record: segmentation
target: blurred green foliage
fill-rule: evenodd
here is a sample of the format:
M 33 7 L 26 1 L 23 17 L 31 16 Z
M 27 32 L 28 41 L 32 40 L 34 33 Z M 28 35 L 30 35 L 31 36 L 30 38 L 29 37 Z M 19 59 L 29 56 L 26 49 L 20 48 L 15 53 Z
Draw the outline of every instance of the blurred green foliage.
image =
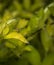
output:
M 0 65 L 54 65 L 54 0 L 0 0 Z

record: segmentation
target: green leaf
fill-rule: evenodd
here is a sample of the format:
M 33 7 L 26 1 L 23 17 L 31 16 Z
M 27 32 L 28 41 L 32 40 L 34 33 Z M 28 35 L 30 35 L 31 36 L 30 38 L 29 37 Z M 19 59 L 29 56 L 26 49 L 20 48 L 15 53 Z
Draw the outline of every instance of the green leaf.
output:
M 45 57 L 42 63 L 42 65 L 53 65 L 54 63 L 54 53 L 51 53 Z
M 8 39 L 7 42 L 12 43 L 10 44 L 14 44 L 12 45 L 19 47 L 17 46 L 23 47 L 25 45 L 24 42 L 21 41 L 17 39 Z
M 38 23 L 39 21 L 39 28 L 43 28 L 45 24 L 45 21 L 43 21 L 45 15 L 44 14 L 44 9 L 42 8 L 37 12 L 37 16 L 39 19 Z
M 39 53 L 33 46 L 29 45 L 28 45 L 31 49 L 31 51 L 29 52 L 25 52 L 22 56 L 27 59 L 30 64 L 33 65 L 40 65 L 40 57 Z
M 25 44 L 23 42 L 16 39 L 9 39 L 5 42 L 5 46 L 10 49 L 13 53 L 15 55 L 18 57 L 26 50 L 24 50 Z
M 51 38 L 48 34 L 46 30 L 47 29 L 43 29 L 41 32 L 41 39 L 43 46 L 46 52 L 47 51 L 48 52 L 52 44 L 52 42 Z
M 54 16 L 54 2 L 52 3 L 48 6 L 50 11 L 53 16 Z
M 22 7 L 20 3 L 16 0 L 14 0 L 13 3 L 16 9 L 20 12 L 22 11 Z
M 32 31 L 30 32 L 33 32 L 39 30 L 39 29 L 44 27 L 45 21 L 43 20 L 44 18 L 44 9 L 42 7 L 36 14 L 36 15 L 30 18 L 30 20 L 29 25 Z
M 30 20 L 28 27 L 29 25 L 32 33 L 33 32 L 36 31 L 39 27 L 39 18 L 37 16 L 33 16 Z
M 34 3 L 31 7 L 31 11 L 34 11 L 43 6 L 43 0 L 34 0 Z
M 23 0 L 23 4 L 25 9 L 28 10 L 29 10 L 31 2 L 30 0 Z
M 24 50 L 27 51 L 31 51 L 33 50 L 29 47 L 31 46 L 25 46 Z
M 8 42 L 5 42 L 5 46 L 12 49 L 13 47 L 13 49 L 17 47 L 13 44 Z
M 17 24 L 17 29 L 19 29 L 19 30 L 23 28 L 26 28 L 24 27 L 28 24 L 28 20 L 22 19 L 20 19 L 18 25 Z
M 30 19 L 34 14 L 33 14 L 30 12 L 22 11 L 20 14 L 21 17 Z
M 50 12 L 48 8 L 49 7 L 45 7 L 44 12 L 44 17 L 43 15 L 42 21 L 44 24 L 43 25 L 45 26 L 45 21 L 49 18 L 51 13 Z
M 31 30 L 29 26 L 25 28 L 20 31 L 21 34 L 25 36 L 29 36 L 31 32 Z
M 28 42 L 24 37 L 24 36 L 19 33 L 16 32 L 12 32 L 10 33 L 3 38 L 7 39 L 11 39 L 11 38 L 13 39 L 17 39 L 25 43 L 29 43 Z

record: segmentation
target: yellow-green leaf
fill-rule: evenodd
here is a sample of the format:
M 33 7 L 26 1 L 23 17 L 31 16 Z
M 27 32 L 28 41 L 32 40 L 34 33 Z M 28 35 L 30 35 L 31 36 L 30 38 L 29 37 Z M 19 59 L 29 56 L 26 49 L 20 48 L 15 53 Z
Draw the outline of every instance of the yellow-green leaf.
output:
M 6 26 L 3 31 L 3 35 L 6 35 L 9 31 L 9 27 L 7 26 Z
M 5 36 L 5 39 L 11 39 L 12 38 L 17 39 L 25 43 L 29 43 L 28 42 L 24 37 L 24 36 L 19 33 L 15 32 L 12 32 Z
M 19 29 L 23 28 L 27 25 L 28 21 L 29 20 L 21 19 L 20 19 L 18 24 L 17 27 Z
M 11 48 L 15 48 L 15 45 L 11 44 L 13 43 L 6 42 L 5 45 L 6 47 Z
M 1 34 L 6 25 L 5 23 L 1 23 L 0 26 L 0 32 Z
M 47 31 L 50 36 L 53 36 L 54 34 L 54 25 L 47 25 Z
M 25 46 L 24 50 L 27 51 L 31 51 L 32 49 L 31 50 L 30 46 Z
M 12 18 L 12 14 L 8 11 L 5 11 L 2 21 L 6 22 L 10 19 Z

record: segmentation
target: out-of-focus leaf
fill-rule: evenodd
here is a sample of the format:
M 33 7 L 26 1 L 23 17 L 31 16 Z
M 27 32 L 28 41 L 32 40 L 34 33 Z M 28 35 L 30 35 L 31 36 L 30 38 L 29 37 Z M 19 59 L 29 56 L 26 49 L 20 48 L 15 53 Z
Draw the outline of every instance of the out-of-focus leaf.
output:
M 20 3 L 16 0 L 14 0 L 13 3 L 16 9 L 20 12 L 22 11 L 22 7 Z
M 8 57 L 7 53 L 8 55 L 8 49 L 4 47 L 1 49 L 0 47 L 0 62 L 5 61 L 6 61 Z
M 31 30 L 29 26 L 28 27 L 21 30 L 20 33 L 25 36 L 29 36 L 31 32 Z
M 40 56 L 37 50 L 30 45 L 29 46 L 31 49 L 31 51 L 24 54 L 23 53 L 23 57 L 27 58 L 28 62 L 32 65 L 40 65 Z
M 12 32 L 10 33 L 3 38 L 7 39 L 11 39 L 11 38 L 13 39 L 17 39 L 25 43 L 29 43 L 28 42 L 24 37 L 24 36 L 19 33 L 16 32 Z
M 0 34 L 1 34 L 6 25 L 5 23 L 1 23 L 0 26 Z
M 2 12 L 4 7 L 4 4 L 2 3 L 0 3 L 0 12 Z
M 0 0 L 0 65 L 53 65 L 54 63 L 54 18 L 53 20 L 54 14 L 54 0 Z M 31 43 L 29 44 L 28 45 L 28 40 Z
M 12 15 L 9 11 L 5 11 L 2 21 L 5 22 L 6 22 L 11 19 L 12 19 Z
M 29 47 L 31 46 L 25 46 L 24 50 L 27 51 L 31 51 L 33 50 Z
M 6 26 L 3 31 L 3 35 L 6 35 L 9 31 L 9 27 L 7 26 Z
M 23 0 L 23 4 L 25 9 L 28 10 L 29 10 L 31 2 L 30 0 Z
M 23 12 L 20 13 L 20 15 L 21 17 L 30 19 L 33 15 L 32 13 L 23 11 Z
M 19 30 L 23 28 L 27 25 L 28 21 L 29 20 L 21 19 L 20 19 L 18 24 L 17 27 Z
M 44 22 L 48 19 L 50 15 L 50 12 L 47 6 L 44 10 L 44 16 L 43 20 Z
M 9 48 L 13 48 L 13 49 L 17 47 L 13 44 L 8 42 L 7 43 L 6 41 L 5 46 Z
M 13 55 L 13 59 L 11 56 L 10 60 L 7 60 L 9 61 L 4 64 L 7 65 L 28 65 L 28 61 L 24 58 L 20 58 L 16 60 L 18 61 L 16 61 Z
M 49 17 L 48 20 L 48 24 L 46 25 L 50 25 L 54 22 L 52 18 Z
M 29 24 L 31 28 L 32 31 L 35 31 L 39 29 L 44 27 L 45 21 L 43 20 L 44 18 L 44 9 L 42 7 L 37 13 L 37 15 L 32 17 L 30 20 Z
M 22 59 L 21 57 L 18 61 L 18 65 L 29 65 L 29 64 L 28 60 L 22 57 Z
M 17 39 L 8 39 L 7 41 L 15 46 L 16 46 L 19 47 L 17 46 L 23 47 L 25 45 L 24 42 L 21 41 Z
M 48 34 L 46 30 L 47 29 L 43 29 L 41 32 L 41 40 L 44 47 L 45 51 L 48 51 L 51 45 L 52 45 L 52 41 L 50 36 Z
M 45 23 L 45 21 L 43 21 L 44 15 L 44 9 L 42 8 L 38 11 L 37 15 L 39 19 L 39 28 L 43 28 Z
M 11 50 L 14 54 L 15 55 L 18 57 L 20 57 L 20 54 L 21 56 L 24 51 L 25 50 L 21 47 L 17 47 L 14 49 L 12 48 Z
M 42 63 L 42 65 L 53 65 L 54 63 L 54 53 L 51 53 L 45 57 Z
M 54 36 L 54 25 L 47 25 L 47 31 L 50 36 Z
M 36 10 L 42 6 L 43 6 L 43 0 L 39 1 L 41 0 L 34 0 L 34 3 L 31 7 L 31 11 L 35 11 Z
M 41 10 L 36 11 L 37 16 L 41 19 L 44 15 L 44 9 L 42 8 L 39 9 Z
M 54 2 L 52 3 L 48 6 L 50 11 L 53 16 L 54 16 Z
M 25 45 L 27 44 L 25 44 L 21 41 L 20 41 L 17 39 L 18 40 L 14 39 L 8 39 L 6 43 L 5 41 L 5 46 L 11 50 L 14 54 L 15 55 L 18 57 L 26 50 L 27 51 L 29 51 L 25 49 Z
M 31 27 L 31 32 L 33 32 L 37 30 L 39 26 L 39 18 L 35 16 L 31 18 L 29 23 L 30 29 Z
M 13 30 L 16 26 L 17 22 L 16 19 L 11 19 L 7 21 L 7 22 L 8 27 L 9 25 L 10 31 L 14 31 Z

